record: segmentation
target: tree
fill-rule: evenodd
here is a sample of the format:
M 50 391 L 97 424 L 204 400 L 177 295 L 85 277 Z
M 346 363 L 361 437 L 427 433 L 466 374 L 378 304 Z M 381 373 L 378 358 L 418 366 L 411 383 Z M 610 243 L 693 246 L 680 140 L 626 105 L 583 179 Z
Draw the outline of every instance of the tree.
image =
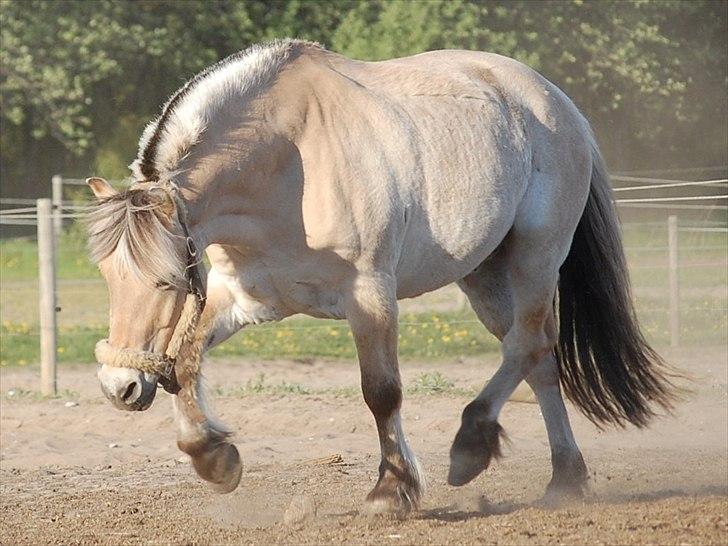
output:
M 202 68 L 253 43 L 287 35 L 319 41 L 335 50 L 359 59 L 383 59 L 435 49 L 458 48 L 491 51 L 519 59 L 542 73 L 566 91 L 591 120 L 613 168 L 649 168 L 659 165 L 725 164 L 728 133 L 726 100 L 728 89 L 726 42 L 728 4 L 720 1 L 585 1 L 347 0 L 337 2 L 305 0 L 246 1 L 98 0 L 0 0 L 0 86 L 2 143 L 0 169 L 3 193 L 44 194 L 47 180 L 55 171 L 83 175 L 96 171 L 110 177 L 125 176 L 142 127 L 181 84 Z
M 720 2 L 570 1 L 467 2 L 463 0 L 420 2 L 380 1 L 361 4 L 349 13 L 333 36 L 335 49 L 360 58 L 382 59 L 435 49 L 454 48 L 485 50 L 516 58 L 538 70 L 567 92 L 591 120 L 613 165 L 648 168 L 657 162 L 675 158 L 679 152 L 684 161 L 725 163 L 726 120 L 726 4 Z M 684 140 L 701 120 L 712 120 L 706 129 L 711 136 L 712 146 L 697 146 L 687 151 Z M 718 99 L 706 103 L 697 98 L 705 94 Z

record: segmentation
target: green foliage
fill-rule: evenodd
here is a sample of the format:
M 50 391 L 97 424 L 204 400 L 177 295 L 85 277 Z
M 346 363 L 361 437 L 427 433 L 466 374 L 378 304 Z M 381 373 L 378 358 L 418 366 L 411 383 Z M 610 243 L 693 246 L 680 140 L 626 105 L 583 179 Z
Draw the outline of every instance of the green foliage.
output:
M 356 360 L 356 354 L 352 336 L 346 322 L 305 318 L 293 318 L 285 321 L 247 328 L 210 352 L 210 356 L 224 358 L 240 357 L 270 359 L 305 359 L 316 358 L 336 360 Z M 404 360 L 431 360 L 456 358 L 498 351 L 499 344 L 470 314 L 452 313 L 421 313 L 403 316 L 399 342 L 400 346 L 399 355 Z M 0 365 L 34 365 L 39 359 L 38 327 L 35 323 L 3 320 L 0 329 Z M 103 325 L 60 327 L 58 335 L 58 358 L 60 362 L 90 362 L 93 358 L 93 347 L 98 340 L 107 336 L 107 327 Z M 253 392 L 257 384 L 251 383 L 248 387 Z
M 208 1 L 139 0 L 134 2 L 115 0 L 0 0 L 2 127 L 2 174 L 5 192 L 35 194 L 39 192 L 26 183 L 42 184 L 57 170 L 81 176 L 95 171 L 108 177 L 125 176 L 142 128 L 180 84 L 205 66 L 252 43 L 287 36 L 317 40 L 337 51 L 362 59 L 383 59 L 435 49 L 456 48 L 491 51 L 517 58 L 542 72 L 571 96 L 592 121 L 613 168 L 679 164 L 724 163 L 728 141 L 725 99 L 728 84 L 725 36 L 728 23 L 726 3 L 706 0 L 685 1 L 549 0 L 542 1 L 442 0 L 416 1 L 395 0 L 341 1 L 286 0 Z
M 725 101 L 711 102 L 686 100 L 687 96 L 724 95 L 726 91 L 726 8 L 718 2 L 684 2 L 614 1 L 584 2 L 580 0 L 488 2 L 470 2 L 463 0 L 436 0 L 425 2 L 380 1 L 361 4 L 348 14 L 334 36 L 334 48 L 357 58 L 383 59 L 436 49 L 455 48 L 490 51 L 513 57 L 541 71 L 570 95 L 593 122 L 610 157 L 637 163 L 646 152 L 652 155 L 651 161 L 679 152 L 683 161 L 689 161 L 685 143 L 674 135 L 675 129 L 688 131 L 701 121 L 714 136 L 713 161 L 720 162 L 726 156 Z M 692 153 L 705 152 L 703 145 Z M 696 35 L 697 28 L 707 31 Z

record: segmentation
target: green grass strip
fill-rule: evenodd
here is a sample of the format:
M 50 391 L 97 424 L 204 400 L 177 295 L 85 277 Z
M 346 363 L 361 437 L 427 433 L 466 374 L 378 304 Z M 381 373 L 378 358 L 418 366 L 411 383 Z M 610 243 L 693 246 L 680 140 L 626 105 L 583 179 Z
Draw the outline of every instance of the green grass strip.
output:
M 321 320 L 306 318 L 294 318 L 282 322 L 248 327 L 211 351 L 210 357 L 228 358 L 235 357 L 270 359 L 307 359 L 354 360 L 356 356 L 352 335 L 346 321 Z M 400 319 L 399 349 L 402 360 L 426 360 L 447 359 L 481 354 L 499 350 L 499 344 L 470 313 L 421 313 L 404 315 Z M 0 330 L 0 366 L 37 364 L 39 358 L 38 326 L 4 322 Z M 60 362 L 93 362 L 93 349 L 96 342 L 107 335 L 106 329 L 99 327 L 79 327 L 59 330 L 58 338 L 58 358 Z

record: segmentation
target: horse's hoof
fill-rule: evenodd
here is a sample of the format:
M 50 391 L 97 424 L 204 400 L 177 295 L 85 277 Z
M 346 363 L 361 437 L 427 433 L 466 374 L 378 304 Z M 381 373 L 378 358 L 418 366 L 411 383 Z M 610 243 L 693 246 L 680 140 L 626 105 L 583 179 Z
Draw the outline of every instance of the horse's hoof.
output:
M 374 499 L 367 499 L 364 504 L 361 514 L 370 517 L 390 517 L 396 519 L 402 519 L 410 512 L 410 508 L 403 506 L 395 499 L 382 497 Z
M 211 449 L 200 454 L 192 457 L 192 463 L 198 475 L 205 480 L 211 483 L 213 490 L 219 493 L 228 493 L 233 491 L 238 485 L 240 481 L 242 473 L 242 463 L 237 448 L 232 444 L 225 442 L 216 445 Z
M 582 500 L 589 489 L 589 479 L 587 467 L 580 452 L 557 451 L 552 455 L 553 467 L 553 476 L 547 487 L 543 499 L 543 503 L 548 506 L 557 506 L 569 502 Z
M 363 513 L 370 516 L 377 515 L 389 515 L 394 517 L 401 518 L 405 516 L 412 511 L 418 509 L 422 493 L 420 488 L 416 483 L 408 484 L 401 482 L 393 484 L 391 478 L 378 481 L 380 482 L 366 497 Z
M 588 489 L 588 484 L 586 480 L 578 478 L 576 480 L 570 481 L 560 481 L 552 479 L 547 488 L 542 500 L 542 504 L 547 507 L 551 507 L 556 508 L 560 506 L 571 502 L 583 500 Z
M 383 496 L 385 495 L 372 496 L 373 491 L 366 498 L 362 512 L 364 515 L 372 517 L 391 517 L 397 519 L 402 519 L 413 510 L 413 505 L 409 502 L 396 495 Z
M 497 421 L 489 421 L 483 418 L 485 410 L 481 401 L 475 401 L 467 406 L 463 413 L 461 426 L 455 438 L 450 451 L 450 457 L 451 461 L 448 476 L 448 484 L 454 486 L 461 486 L 471 481 L 487 468 L 492 458 L 497 458 L 501 456 L 500 445 L 500 438 L 504 433 Z
M 582 501 L 584 497 L 584 492 L 582 487 L 571 487 L 567 488 L 563 487 L 553 487 L 549 486 L 546 490 L 545 494 L 537 504 L 542 507 L 549 509 L 555 509 L 563 507 L 572 503 Z
M 473 453 L 468 451 L 456 449 L 454 444 L 450 454 L 451 460 L 447 480 L 448 484 L 452 486 L 463 486 L 471 481 L 488 467 L 489 457 L 484 457 L 482 453 Z

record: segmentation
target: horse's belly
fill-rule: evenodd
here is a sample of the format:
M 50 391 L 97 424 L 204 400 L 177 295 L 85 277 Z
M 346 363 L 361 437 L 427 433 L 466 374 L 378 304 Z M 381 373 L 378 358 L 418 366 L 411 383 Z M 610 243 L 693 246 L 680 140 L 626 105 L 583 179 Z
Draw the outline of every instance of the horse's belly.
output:
M 398 298 L 409 298 L 434 290 L 463 278 L 493 252 L 508 232 L 513 222 L 516 206 L 507 199 L 493 199 L 462 203 L 461 207 L 452 207 L 435 218 L 413 218 L 412 223 L 407 226 L 402 249 L 396 271 Z

